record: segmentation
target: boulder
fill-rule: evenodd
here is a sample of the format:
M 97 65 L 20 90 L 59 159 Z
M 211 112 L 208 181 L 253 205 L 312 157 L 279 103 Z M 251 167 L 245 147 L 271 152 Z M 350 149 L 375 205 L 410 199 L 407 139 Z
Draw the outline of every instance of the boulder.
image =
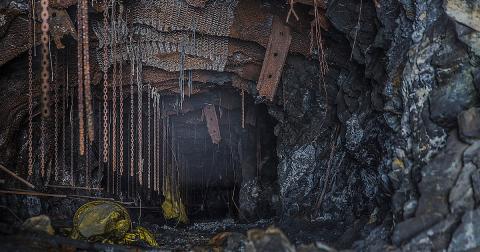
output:
M 439 78 L 444 82 L 443 85 L 432 90 L 429 100 L 430 102 L 430 117 L 433 122 L 445 127 L 451 127 L 455 125 L 457 120 L 457 116 L 463 111 L 478 104 L 478 94 L 473 84 L 472 68 L 461 64 L 453 73 L 449 73 L 444 77 Z
M 444 8 L 447 14 L 454 20 L 472 28 L 480 32 L 480 0 L 444 0 Z
M 421 169 L 422 179 L 418 186 L 421 197 L 419 199 L 418 206 L 416 212 L 416 216 L 429 215 L 427 214 L 437 213 L 444 215 L 449 214 L 448 199 L 448 195 L 451 189 L 454 185 L 458 176 L 462 169 L 462 161 L 464 150 L 469 146 L 458 140 L 456 131 L 451 131 L 447 142 L 447 146 L 439 153 L 425 166 Z
M 426 229 L 431 227 L 437 223 L 442 220 L 443 216 L 439 214 L 431 214 L 425 215 L 412 218 L 398 224 L 395 228 L 392 237 L 392 241 L 395 245 L 399 246 L 403 243 L 409 240 Z
M 265 230 L 257 229 L 248 230 L 247 234 L 249 241 L 246 251 L 251 252 L 259 251 L 268 252 L 292 252 L 296 251 L 295 248 L 280 229 L 271 227 Z
M 459 220 L 453 215 L 451 215 L 444 220 L 418 235 L 409 242 L 402 247 L 402 251 L 440 251 L 445 249 L 448 247 L 451 235 Z
M 39 232 L 44 232 L 48 234 L 53 235 L 56 233 L 51 225 L 51 222 L 49 217 L 45 215 L 40 215 L 38 216 L 32 217 L 28 219 L 23 223 L 22 228 L 24 230 Z
M 480 209 L 476 209 L 465 213 L 462 218 L 462 222 L 460 226 L 456 229 L 452 237 L 448 250 L 449 252 L 466 251 L 468 250 L 471 251 L 480 249 Z
M 473 195 L 473 189 L 471 185 L 471 177 L 472 173 L 476 170 L 476 166 L 471 163 L 467 163 L 463 168 L 457 180 L 455 185 L 450 192 L 449 196 L 450 210 L 453 213 L 462 213 L 467 210 L 470 210 L 474 208 L 475 203 Z
M 467 142 L 472 142 L 476 140 L 480 139 L 480 107 L 473 107 L 469 109 L 462 112 L 458 115 L 458 121 L 459 131 L 461 139 Z

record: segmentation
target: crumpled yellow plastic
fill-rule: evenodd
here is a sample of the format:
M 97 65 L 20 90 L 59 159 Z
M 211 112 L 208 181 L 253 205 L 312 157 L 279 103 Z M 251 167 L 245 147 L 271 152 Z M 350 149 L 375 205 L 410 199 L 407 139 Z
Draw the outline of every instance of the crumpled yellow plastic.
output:
M 70 237 L 76 239 L 87 240 L 91 242 L 99 242 L 117 244 L 124 244 L 131 245 L 141 240 L 154 247 L 158 247 L 158 245 L 153 234 L 143 227 L 136 227 L 132 232 L 128 232 L 131 228 L 132 223 L 128 211 L 121 205 L 115 202 L 98 200 L 89 202 L 81 206 L 76 212 L 73 219 L 73 228 Z
M 185 208 L 184 204 L 180 201 L 172 200 L 172 197 L 167 193 L 161 207 L 162 207 L 164 217 L 169 220 L 171 219 L 175 219 L 182 223 L 186 224 L 188 223 L 188 219 Z

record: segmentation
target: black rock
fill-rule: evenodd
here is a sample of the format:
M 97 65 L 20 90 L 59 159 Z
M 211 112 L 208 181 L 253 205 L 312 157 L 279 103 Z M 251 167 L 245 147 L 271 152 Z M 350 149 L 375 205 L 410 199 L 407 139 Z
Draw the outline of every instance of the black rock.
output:
M 480 209 L 476 209 L 465 213 L 462 218 L 462 222 L 460 226 L 456 229 L 452 237 L 449 247 L 448 251 L 452 252 L 461 251 L 474 251 L 471 249 L 480 249 Z
M 429 214 L 425 215 L 412 218 L 398 224 L 395 228 L 392 237 L 392 241 L 395 245 L 399 246 L 406 241 L 412 238 L 424 230 L 434 225 L 442 220 L 443 216 L 440 214 Z
M 469 109 L 462 112 L 458 115 L 458 121 L 459 131 L 461 139 L 467 142 L 472 142 L 472 141 L 480 139 L 480 107 L 473 107 Z

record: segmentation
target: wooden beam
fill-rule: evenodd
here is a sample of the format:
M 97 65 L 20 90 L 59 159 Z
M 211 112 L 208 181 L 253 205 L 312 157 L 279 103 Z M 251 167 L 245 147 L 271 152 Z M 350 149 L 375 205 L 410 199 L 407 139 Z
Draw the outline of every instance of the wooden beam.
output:
M 273 100 L 279 83 L 291 42 L 292 36 L 291 38 L 290 28 L 283 23 L 278 17 L 274 17 L 271 32 L 260 75 L 257 85 L 257 90 L 259 91 L 259 95 L 266 98 L 271 101 Z

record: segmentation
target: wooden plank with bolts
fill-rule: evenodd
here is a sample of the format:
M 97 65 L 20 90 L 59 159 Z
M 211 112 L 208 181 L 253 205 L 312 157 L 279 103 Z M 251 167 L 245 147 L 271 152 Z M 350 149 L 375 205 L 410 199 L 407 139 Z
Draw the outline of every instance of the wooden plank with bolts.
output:
M 283 23 L 278 17 L 274 17 L 272 24 L 272 28 L 260 75 L 257 85 L 257 89 L 260 96 L 265 97 L 269 100 L 272 101 L 279 83 L 291 42 L 292 36 L 291 38 L 290 28 Z
M 207 124 L 208 131 L 214 144 L 219 144 L 221 140 L 221 136 L 220 133 L 218 120 L 215 108 L 215 106 L 211 104 L 207 104 L 204 108 L 203 111 Z

